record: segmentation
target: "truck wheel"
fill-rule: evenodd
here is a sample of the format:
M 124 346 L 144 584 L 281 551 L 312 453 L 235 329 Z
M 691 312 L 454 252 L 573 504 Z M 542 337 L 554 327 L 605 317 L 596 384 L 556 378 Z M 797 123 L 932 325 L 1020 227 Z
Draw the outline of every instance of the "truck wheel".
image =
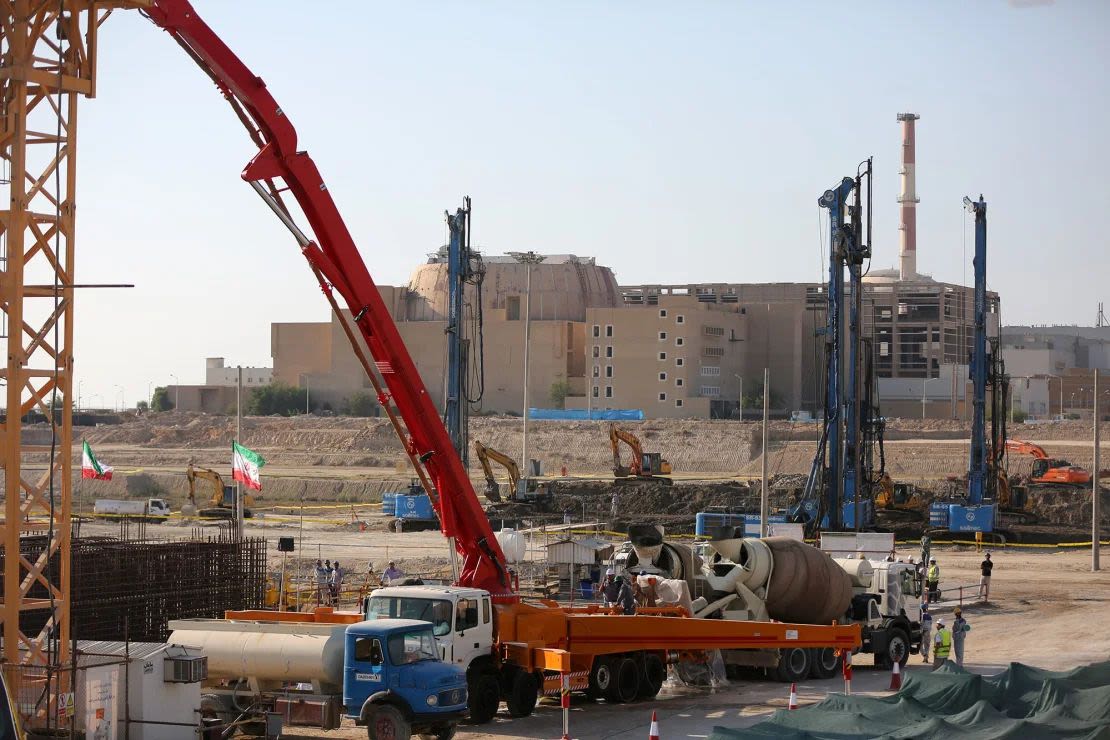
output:
M 367 718 L 367 730 L 369 740 L 411 740 L 411 729 L 409 723 L 398 709 L 388 704 L 380 704 L 371 709 Z
M 776 669 L 776 674 L 779 681 L 789 683 L 804 681 L 808 676 L 810 671 L 810 653 L 808 649 L 802 648 L 789 648 L 780 651 L 779 663 Z
M 489 673 L 481 673 L 471 682 L 469 688 L 468 705 L 469 717 L 474 723 L 483 724 L 490 722 L 497 713 L 500 703 L 500 688 L 497 675 Z
M 657 653 L 647 653 L 644 658 L 643 674 L 639 683 L 638 699 L 652 699 L 659 693 L 666 678 L 666 666 L 662 658 Z
M 841 669 L 841 659 L 834 648 L 828 647 L 823 648 L 816 648 L 811 651 L 811 668 L 810 675 L 816 679 L 826 679 L 834 677 Z
M 589 699 L 594 701 L 607 695 L 613 680 L 613 674 L 612 667 L 608 659 L 602 657 L 594 658 L 594 662 L 589 675 L 587 688 L 585 693 Z
M 506 702 L 510 716 L 516 718 L 526 717 L 532 714 L 538 699 L 538 681 L 533 673 L 522 670 L 518 670 L 512 678 Z
M 903 629 L 893 629 L 890 633 L 890 637 L 885 651 L 882 657 L 883 665 L 887 667 L 893 666 L 894 662 L 898 662 L 901 667 L 905 666 L 908 660 L 910 653 L 910 644 L 908 635 Z M 876 656 L 876 663 L 877 663 L 880 656 Z
M 629 657 L 617 657 L 613 665 L 613 679 L 610 685 L 610 689 L 606 694 L 606 699 L 611 703 L 624 703 L 634 701 L 639 691 L 640 680 L 638 667 L 636 661 Z

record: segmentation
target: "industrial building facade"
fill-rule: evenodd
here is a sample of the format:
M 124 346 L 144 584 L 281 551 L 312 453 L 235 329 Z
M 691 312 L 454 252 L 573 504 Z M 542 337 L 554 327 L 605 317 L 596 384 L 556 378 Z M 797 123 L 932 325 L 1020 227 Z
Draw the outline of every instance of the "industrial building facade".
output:
M 567 408 L 641 409 L 646 417 L 735 418 L 743 396 L 760 387 L 764 367 L 769 368 L 771 396 L 777 411 L 821 408 L 824 350 L 819 330 L 825 323 L 825 285 L 807 283 L 655 285 L 619 286 L 612 271 L 588 258 L 553 254 L 532 268 L 529 398 L 532 407 L 551 407 L 560 397 Z M 942 365 L 965 365 L 971 349 L 973 289 L 917 277 L 907 282 L 880 271 L 865 279 L 865 333 L 872 338 L 880 377 L 932 379 L 940 375 Z M 474 329 L 481 324 L 482 348 L 471 347 L 471 357 L 484 356 L 484 368 L 475 364 L 473 387 L 483 386 L 476 413 L 522 413 L 523 401 L 526 267 L 510 257 L 486 257 L 480 313 L 476 291 L 469 287 L 467 320 Z M 274 381 L 310 388 L 314 403 L 338 408 L 352 395 L 370 388 L 335 316 L 328 322 L 274 323 L 271 330 Z M 441 406 L 444 393 L 447 272 L 442 252 L 417 268 L 406 287 L 379 286 L 385 301 L 433 399 Z M 998 296 L 988 295 L 992 332 L 997 326 Z

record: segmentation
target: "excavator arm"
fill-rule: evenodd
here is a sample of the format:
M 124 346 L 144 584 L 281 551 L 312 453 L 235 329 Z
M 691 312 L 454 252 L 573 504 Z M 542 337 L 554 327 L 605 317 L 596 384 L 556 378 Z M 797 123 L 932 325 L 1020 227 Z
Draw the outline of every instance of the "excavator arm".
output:
M 219 473 L 210 469 L 202 468 L 197 468 L 190 464 L 187 469 L 186 474 L 189 485 L 188 499 L 190 504 L 196 505 L 195 490 L 195 481 L 198 479 L 210 482 L 213 488 L 213 493 L 209 500 L 208 506 L 218 507 L 223 505 L 225 485 Z
M 643 455 L 642 446 L 638 437 L 631 433 L 611 423 L 609 429 L 610 442 L 612 450 L 614 474 L 619 477 L 640 475 Z M 620 446 L 622 442 L 630 447 L 632 454 L 632 459 L 629 466 L 625 467 L 621 464 Z
M 1044 449 L 1036 444 L 1015 439 L 1007 439 L 1005 445 L 1007 451 L 1019 454 L 1027 454 L 1039 459 L 1047 459 L 1048 455 Z
M 486 481 L 486 496 L 493 504 L 502 502 L 499 485 L 495 477 L 490 462 L 495 462 L 506 470 L 509 480 L 509 498 L 514 500 L 520 478 L 520 469 L 513 458 L 492 448 L 487 447 L 479 441 L 475 441 L 474 445 L 476 454 L 483 469 Z
M 199 16 L 188 0 L 153 0 L 143 14 L 172 37 L 217 86 L 259 149 L 241 174 L 292 233 L 327 299 L 339 315 L 355 352 L 378 391 L 379 402 L 385 408 L 436 509 L 445 535 L 452 540 L 461 559 L 458 584 L 489 590 L 496 600 L 513 601 L 505 557 L 485 516 L 467 474 L 396 327 L 323 178 L 309 154 L 298 150 L 297 133 L 288 115 L 275 100 L 263 80 L 252 72 Z M 309 226 L 303 231 L 283 199 L 286 193 L 295 200 Z M 350 324 L 340 309 L 341 305 L 351 312 Z M 370 360 L 362 350 L 362 341 L 369 350 Z

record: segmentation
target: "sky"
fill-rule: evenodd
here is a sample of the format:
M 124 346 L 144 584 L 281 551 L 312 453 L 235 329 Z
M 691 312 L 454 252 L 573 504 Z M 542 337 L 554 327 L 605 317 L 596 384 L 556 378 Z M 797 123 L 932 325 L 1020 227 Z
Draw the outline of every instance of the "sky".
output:
M 1110 3 L 1024 0 L 967 2 L 428 2 L 390 3 L 361 0 L 193 0 L 197 11 L 270 88 L 318 164 L 376 282 L 404 285 L 411 271 L 445 240 L 444 211 L 474 198 L 473 242 L 492 255 L 517 249 L 595 257 L 625 283 L 816 281 L 822 276 L 818 196 L 870 155 L 875 157 L 874 268 L 897 264 L 900 112 L 917 114 L 918 270 L 944 281 L 970 281 L 971 225 L 960 199 L 982 193 L 989 203 L 989 285 L 1001 294 L 1003 323 L 1094 323 L 1097 302 L 1109 299 L 1110 146 L 1104 132 L 1110 117 Z M 84 406 L 132 405 L 159 384 L 204 382 L 204 357 L 224 356 L 231 365 L 270 365 L 270 323 L 327 320 L 328 307 L 289 234 L 238 175 L 256 149 L 212 84 L 165 34 L 135 12 L 116 12 L 101 29 L 98 95 L 80 108 L 77 238 L 77 282 L 134 283 L 134 289 L 82 291 L 76 305 L 75 367 Z

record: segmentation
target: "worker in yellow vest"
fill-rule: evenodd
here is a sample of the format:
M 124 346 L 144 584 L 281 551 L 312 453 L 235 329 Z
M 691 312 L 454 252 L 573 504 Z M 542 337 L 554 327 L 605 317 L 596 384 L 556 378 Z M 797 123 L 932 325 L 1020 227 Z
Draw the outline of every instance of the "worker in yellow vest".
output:
M 944 662 L 948 660 L 952 646 L 952 634 L 942 618 L 936 621 L 936 633 L 933 639 L 933 662 L 934 668 L 940 667 Z
M 931 559 L 926 574 L 926 582 L 928 593 L 927 602 L 931 603 L 939 601 L 940 595 L 939 588 L 940 570 L 935 559 Z

